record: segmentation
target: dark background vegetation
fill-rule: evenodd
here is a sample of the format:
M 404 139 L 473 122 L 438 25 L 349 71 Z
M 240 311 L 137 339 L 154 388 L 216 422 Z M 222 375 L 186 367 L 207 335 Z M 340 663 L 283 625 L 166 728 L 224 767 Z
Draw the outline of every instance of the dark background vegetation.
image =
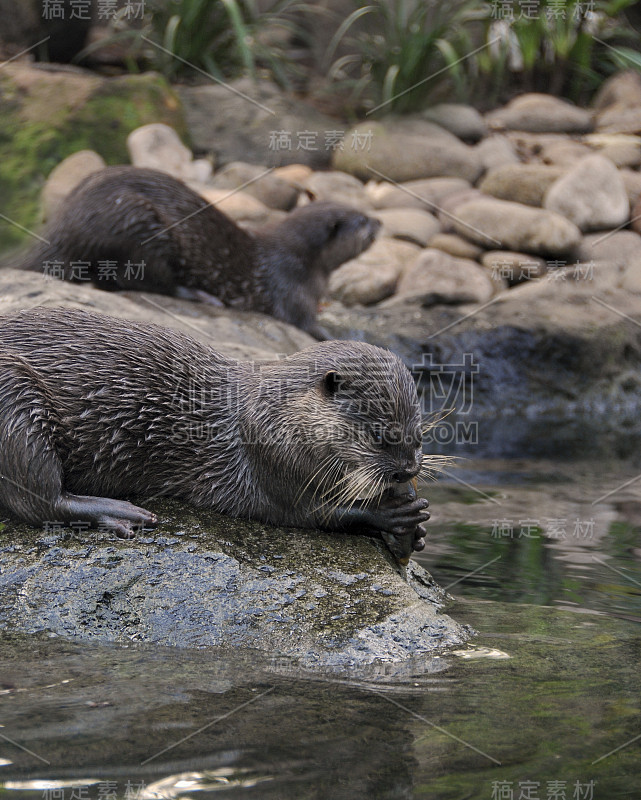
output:
M 127 15 L 124 1 L 113 18 L 99 19 L 96 1 L 92 2 L 92 19 L 67 19 L 44 19 L 42 0 L 29 0 L 21 4 L 0 0 L 4 48 L 29 46 L 45 36 L 51 37 L 36 50 L 37 59 L 78 63 L 104 72 L 157 70 L 173 81 L 204 81 L 203 72 L 229 79 L 243 75 L 269 78 L 287 90 L 298 92 L 346 117 L 358 117 L 384 103 L 382 112 L 412 112 L 444 99 L 470 102 L 484 110 L 524 91 L 545 91 L 585 105 L 604 78 L 623 67 L 641 68 L 641 9 L 631 0 L 567 0 L 563 5 L 553 0 L 489 0 L 460 0 L 450 3 L 415 0 L 371 0 L 370 4 L 343 0 L 308 2 L 283 0 L 145 0 L 139 16 Z

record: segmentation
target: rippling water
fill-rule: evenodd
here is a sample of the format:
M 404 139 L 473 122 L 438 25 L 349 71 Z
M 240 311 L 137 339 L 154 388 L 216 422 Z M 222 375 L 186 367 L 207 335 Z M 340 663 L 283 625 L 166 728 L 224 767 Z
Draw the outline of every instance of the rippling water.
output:
M 520 460 L 470 457 L 437 483 L 424 487 L 433 510 L 427 549 L 416 557 L 456 599 L 448 613 L 479 631 L 468 648 L 397 667 L 389 664 L 352 673 L 306 674 L 285 660 L 248 652 L 205 651 L 189 652 L 144 646 L 100 647 L 7 635 L 0 640 L 0 773 L 5 779 L 0 796 L 65 800 L 129 798 L 247 797 L 264 798 L 453 798 L 556 800 L 641 797 L 641 696 L 639 674 L 641 651 L 641 471 L 632 452 L 623 460 L 608 458 L 608 448 L 595 449 L 600 458 L 586 461 L 573 449 Z

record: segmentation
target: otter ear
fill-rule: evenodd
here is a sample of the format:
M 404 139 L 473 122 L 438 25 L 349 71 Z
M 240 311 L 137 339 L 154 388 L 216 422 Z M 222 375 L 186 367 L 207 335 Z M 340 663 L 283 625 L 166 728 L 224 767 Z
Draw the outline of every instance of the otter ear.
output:
M 323 376 L 322 383 L 324 389 L 328 395 L 333 396 L 337 393 L 343 383 L 343 378 L 336 370 L 329 371 Z

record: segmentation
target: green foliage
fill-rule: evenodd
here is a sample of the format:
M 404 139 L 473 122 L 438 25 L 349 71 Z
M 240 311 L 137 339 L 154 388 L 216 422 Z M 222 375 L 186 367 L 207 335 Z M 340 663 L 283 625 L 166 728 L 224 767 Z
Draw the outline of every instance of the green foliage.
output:
M 366 109 L 373 110 L 404 112 L 423 106 L 443 83 L 443 76 L 448 74 L 456 79 L 460 74 L 456 69 L 457 49 L 463 50 L 469 40 L 465 35 L 465 26 L 484 12 L 484 4 L 474 0 L 452 4 L 414 0 L 374 0 L 370 5 L 357 7 L 338 27 L 326 54 L 330 77 L 339 91 L 349 91 L 351 100 Z M 332 62 L 339 47 L 349 52 Z
M 248 54 L 249 28 L 245 21 L 248 16 L 244 6 L 235 0 L 163 0 L 154 0 L 149 9 L 151 13 L 151 29 L 147 37 L 160 46 L 150 51 L 151 60 L 162 73 L 171 78 L 184 73 L 192 66 L 218 76 L 238 70 L 243 62 L 249 69 L 250 73 L 254 73 L 254 61 Z
M 374 0 L 368 5 L 360 4 L 338 27 L 326 55 L 335 92 L 342 93 L 363 110 L 406 112 L 424 108 L 428 103 L 452 97 L 487 107 L 520 91 L 541 91 L 564 95 L 585 102 L 603 79 L 621 66 L 641 68 L 641 53 L 621 43 L 639 44 L 641 37 L 626 24 L 621 14 L 634 0 L 565 0 L 564 4 L 551 0 L 501 2 L 497 0 L 462 0 L 449 4 L 416 0 Z M 340 46 L 344 54 L 335 58 Z
M 202 72 L 219 79 L 244 74 L 255 78 L 260 70 L 285 87 L 300 77 L 300 71 L 286 55 L 287 41 L 305 39 L 306 33 L 297 22 L 295 12 L 307 13 L 314 10 L 313 5 L 292 0 L 277 0 L 268 13 L 260 13 L 255 0 L 147 0 L 145 22 L 142 28 L 132 28 L 123 8 L 110 22 L 111 34 L 84 49 L 75 60 L 81 60 L 100 48 L 120 43 L 126 45 L 128 70 L 137 72 L 141 66 L 154 69 L 170 80 L 194 76 Z
M 71 102 L 64 102 L 65 94 L 61 89 L 64 78 L 50 77 L 34 87 L 25 95 L 6 70 L 0 74 L 0 94 L 3 98 L 3 113 L 0 117 L 0 205 L 0 236 L 0 254 L 23 243 L 27 236 L 25 229 L 37 230 L 40 225 L 40 193 L 46 177 L 60 161 L 79 150 L 94 149 L 110 164 L 125 163 L 128 159 L 126 140 L 129 133 L 142 125 L 152 122 L 163 122 L 173 127 L 184 137 L 187 133 L 177 97 L 159 75 L 123 76 L 98 84 L 88 97 L 75 96 Z
M 500 17 L 500 3 L 492 3 L 489 16 L 484 21 L 486 50 L 479 53 L 469 70 L 471 77 L 476 79 L 476 89 L 485 82 L 484 90 L 493 87 L 495 92 L 543 91 L 566 96 L 578 102 L 586 101 L 605 77 L 621 66 L 631 66 L 630 60 L 624 64 L 626 49 L 620 46 L 623 40 L 640 42 L 640 36 L 626 25 L 621 14 L 634 0 L 596 0 L 590 3 L 585 0 L 566 0 L 561 4 L 552 0 L 540 0 L 537 4 L 514 3 L 514 17 Z M 529 14 L 518 15 L 526 7 L 530 9 Z M 641 61 L 637 52 L 629 51 L 636 54 L 637 64 Z
M 283 38 L 300 34 L 298 27 L 288 13 L 298 8 L 292 0 L 279 0 L 268 13 L 260 13 L 254 0 L 152 0 L 148 7 L 151 22 L 136 36 L 146 44 L 141 49 L 153 67 L 170 79 L 205 72 L 217 78 L 245 74 L 255 78 L 259 69 L 267 70 L 280 84 L 288 84 L 294 68 L 288 62 L 283 46 Z M 276 37 L 272 35 L 277 29 L 281 35 Z

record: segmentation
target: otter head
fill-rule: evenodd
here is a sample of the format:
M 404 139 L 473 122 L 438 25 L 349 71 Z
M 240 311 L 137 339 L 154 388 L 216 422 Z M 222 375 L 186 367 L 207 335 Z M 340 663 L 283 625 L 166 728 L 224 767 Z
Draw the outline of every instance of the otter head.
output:
M 328 465 L 315 478 L 315 494 L 323 498 L 323 505 L 329 510 L 343 505 L 350 506 L 358 499 L 373 498 L 394 485 L 408 482 L 420 472 L 423 456 L 420 406 L 415 385 L 410 373 L 398 358 L 385 350 L 362 343 L 333 341 L 320 344 L 314 348 L 318 353 L 314 390 L 321 404 L 316 408 L 315 423 L 307 429 L 307 445 L 316 451 L 315 463 Z
M 292 212 L 281 225 L 281 230 L 286 229 L 287 241 L 297 250 L 306 252 L 306 263 L 313 263 L 313 268 L 322 274 L 327 275 L 347 261 L 356 257 L 369 248 L 375 239 L 381 225 L 379 220 L 372 218 L 353 208 L 328 202 L 314 202 Z

